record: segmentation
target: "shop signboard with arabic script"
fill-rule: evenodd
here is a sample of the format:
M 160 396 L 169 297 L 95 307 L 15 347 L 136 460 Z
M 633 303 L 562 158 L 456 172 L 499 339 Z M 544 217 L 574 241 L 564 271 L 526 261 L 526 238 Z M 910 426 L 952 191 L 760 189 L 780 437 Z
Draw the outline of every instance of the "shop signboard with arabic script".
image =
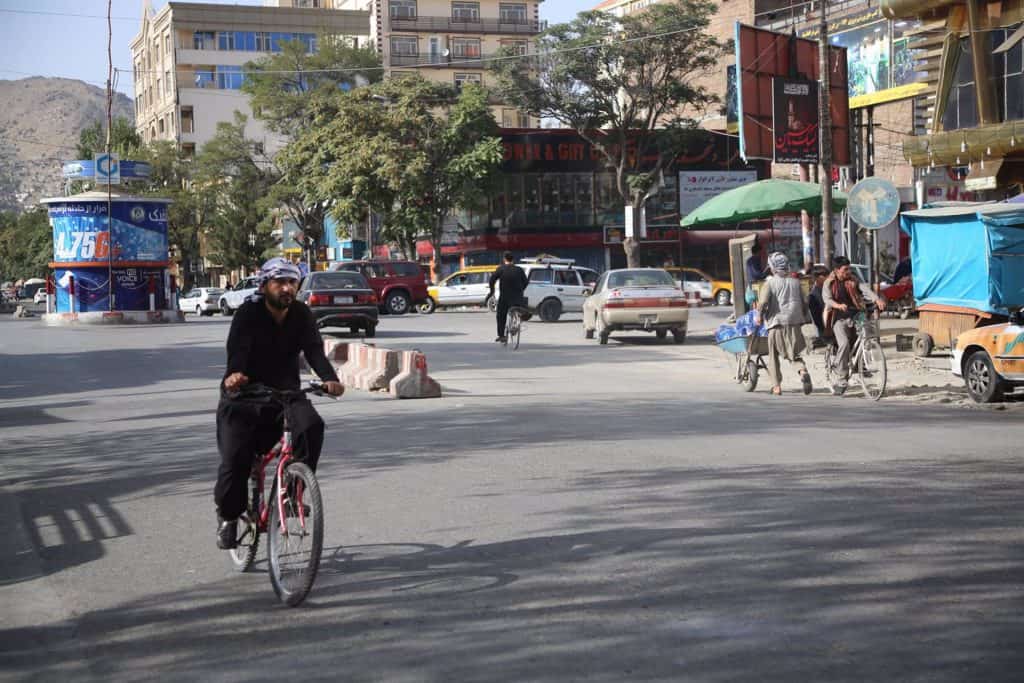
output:
M 757 172 L 753 170 L 746 171 L 684 171 L 679 173 L 679 190 L 680 216 L 684 216 L 701 206 L 706 201 L 724 192 L 757 180 Z

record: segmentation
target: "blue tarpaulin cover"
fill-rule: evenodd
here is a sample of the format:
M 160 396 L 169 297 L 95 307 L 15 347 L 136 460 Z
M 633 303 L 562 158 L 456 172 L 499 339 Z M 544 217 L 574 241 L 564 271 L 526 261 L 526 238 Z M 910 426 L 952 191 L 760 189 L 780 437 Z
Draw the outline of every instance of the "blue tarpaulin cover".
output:
M 1018 205 L 994 204 L 979 206 L 938 208 L 906 212 L 901 216 L 901 228 L 911 236 L 914 293 L 918 304 L 938 304 L 964 307 L 1006 315 L 1008 307 L 1024 307 L 1024 209 Z

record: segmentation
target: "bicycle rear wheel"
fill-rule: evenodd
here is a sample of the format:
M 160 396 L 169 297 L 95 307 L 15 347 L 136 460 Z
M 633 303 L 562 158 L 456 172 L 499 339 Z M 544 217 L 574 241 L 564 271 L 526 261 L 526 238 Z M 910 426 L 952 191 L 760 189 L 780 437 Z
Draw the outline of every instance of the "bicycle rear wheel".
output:
M 887 367 L 884 353 L 879 341 L 873 338 L 867 338 L 863 343 L 858 359 L 858 377 L 867 398 L 877 401 L 884 395 L 887 379 Z
M 512 350 L 518 349 L 520 343 L 522 323 L 521 318 L 518 312 L 510 312 L 508 319 L 508 328 L 507 332 L 509 340 L 509 345 Z
M 323 511 L 321 494 L 315 475 L 305 463 L 293 462 L 286 467 L 282 476 L 285 493 L 283 505 L 284 519 L 282 524 L 277 498 L 276 483 L 268 504 L 271 508 L 268 532 L 268 557 L 270 578 L 275 592 L 282 602 L 293 607 L 301 603 L 307 596 L 316 578 L 323 546 Z
M 258 526 L 253 520 L 252 513 L 248 512 L 238 519 L 238 538 L 235 547 L 229 551 L 232 561 L 237 571 L 246 572 L 253 566 L 258 549 L 260 532 Z

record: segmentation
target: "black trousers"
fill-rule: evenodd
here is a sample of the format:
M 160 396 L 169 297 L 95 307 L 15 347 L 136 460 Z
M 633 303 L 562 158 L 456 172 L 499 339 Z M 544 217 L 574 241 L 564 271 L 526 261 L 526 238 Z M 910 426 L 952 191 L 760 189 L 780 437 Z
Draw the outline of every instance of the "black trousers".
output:
M 512 304 L 509 300 L 500 298 L 497 304 L 496 310 L 497 330 L 498 337 L 504 337 L 508 311 Z
M 249 476 L 255 459 L 270 450 L 283 435 L 283 421 L 280 408 L 274 405 L 261 405 L 222 398 L 217 410 L 217 442 L 221 460 L 214 492 L 214 498 L 220 518 L 234 520 L 246 510 Z M 289 411 L 293 440 L 294 457 L 305 462 L 315 471 L 324 440 L 324 423 L 309 401 L 297 401 L 290 406 Z

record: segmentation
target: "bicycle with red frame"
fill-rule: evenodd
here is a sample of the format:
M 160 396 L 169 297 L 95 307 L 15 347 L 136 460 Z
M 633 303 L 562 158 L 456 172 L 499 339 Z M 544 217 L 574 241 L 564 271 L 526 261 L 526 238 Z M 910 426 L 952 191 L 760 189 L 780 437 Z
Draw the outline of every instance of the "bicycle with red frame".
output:
M 309 466 L 294 457 L 288 405 L 308 394 L 327 396 L 319 382 L 311 382 L 309 388 L 298 390 L 279 390 L 256 384 L 244 386 L 236 396 L 243 400 L 270 401 L 279 404 L 284 413 L 282 437 L 274 447 L 254 461 L 250 477 L 251 489 L 246 511 L 239 518 L 237 546 L 229 551 L 237 571 L 244 572 L 251 568 L 257 553 L 260 535 L 267 533 L 267 554 L 271 583 L 276 594 L 282 602 L 293 607 L 301 603 L 307 596 L 316 578 L 323 546 L 323 503 L 317 479 Z M 267 467 L 276 459 L 270 497 L 264 497 Z

